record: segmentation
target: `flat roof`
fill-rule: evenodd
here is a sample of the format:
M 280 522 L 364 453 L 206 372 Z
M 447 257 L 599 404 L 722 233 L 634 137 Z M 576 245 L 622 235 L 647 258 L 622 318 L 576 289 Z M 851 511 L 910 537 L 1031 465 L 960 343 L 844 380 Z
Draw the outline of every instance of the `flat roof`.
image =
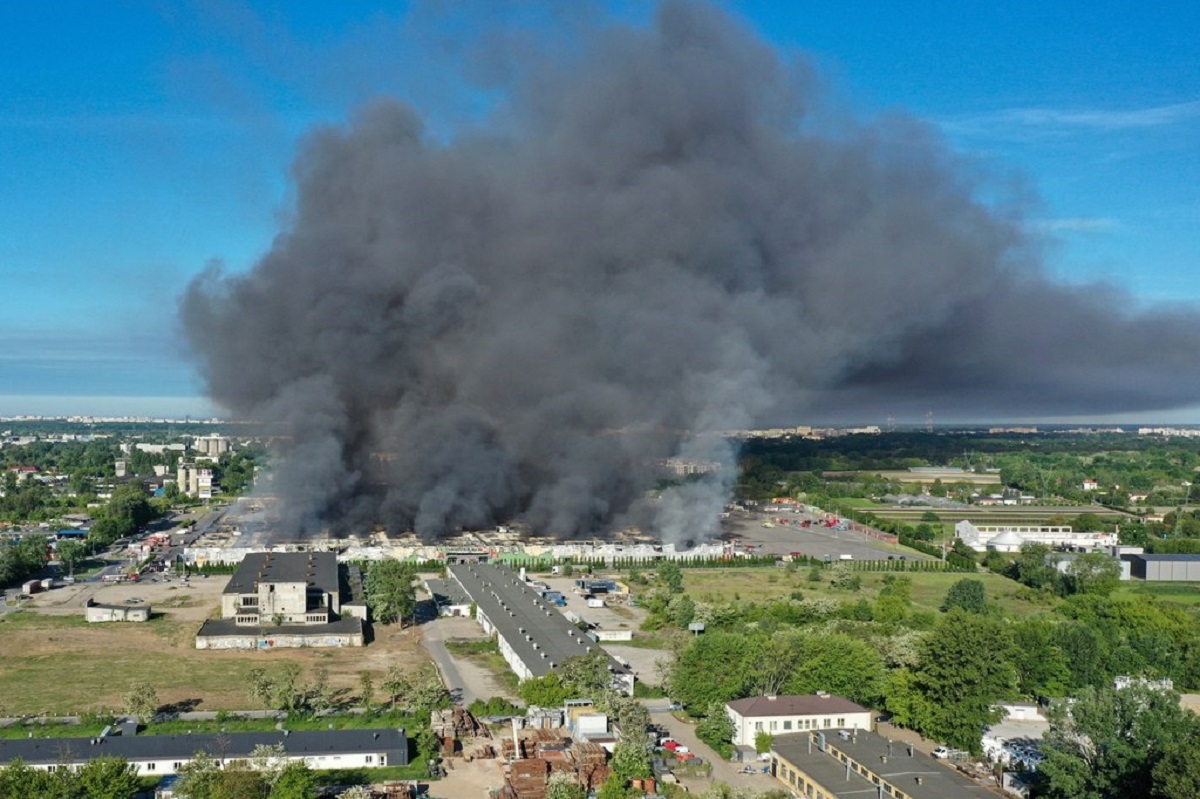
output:
M 19 758 L 29 764 L 37 765 L 84 761 L 103 756 L 121 757 L 133 762 L 171 760 L 188 761 L 199 751 L 226 758 L 247 758 L 256 747 L 282 745 L 290 757 L 306 757 L 381 752 L 388 754 L 390 765 L 406 765 L 408 761 L 408 740 L 403 728 L 290 731 L 250 732 L 232 732 L 208 734 L 113 736 L 98 738 L 34 738 L 0 739 L 0 765 Z
M 1143 553 L 1139 554 L 1132 554 L 1128 557 L 1137 558 L 1146 561 L 1182 561 L 1187 562 L 1200 561 L 1200 554 L 1150 554 Z
M 482 563 L 465 563 L 448 565 L 448 572 L 488 619 L 534 676 L 543 677 L 552 670 L 551 664 L 560 665 L 569 658 L 588 654 L 594 649 L 604 652 L 614 673 L 625 674 L 632 670 L 617 661 L 560 613 L 555 606 L 541 598 L 508 567 Z
M 772 752 L 808 774 L 838 796 L 862 796 L 864 788 L 869 790 L 868 796 L 873 796 L 877 789 L 872 781 L 851 769 L 847 780 L 846 763 L 837 758 L 836 750 L 913 799 L 952 799 L 996 796 L 993 792 L 919 751 L 909 749 L 907 743 L 892 742 L 874 733 L 863 730 L 843 730 L 833 728 L 820 731 L 825 740 L 826 752 L 818 748 L 816 732 L 775 736 L 772 745 Z M 813 740 L 810 751 L 810 735 Z
M 436 579 L 432 578 L 425 581 L 426 587 L 430 593 L 436 605 L 466 605 L 470 603 L 471 599 L 456 581 L 449 579 Z
M 290 553 L 268 552 L 255 552 L 246 555 L 224 590 L 223 594 L 243 594 L 256 593 L 258 583 L 307 583 L 335 595 L 340 593 L 336 555 L 331 552 L 300 552 Z

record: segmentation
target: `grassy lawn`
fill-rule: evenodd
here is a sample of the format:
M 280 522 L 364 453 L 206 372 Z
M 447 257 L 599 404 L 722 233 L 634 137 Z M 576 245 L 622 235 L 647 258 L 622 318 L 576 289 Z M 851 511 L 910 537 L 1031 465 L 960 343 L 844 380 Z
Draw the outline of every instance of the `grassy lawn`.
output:
M 328 668 L 332 687 L 356 694 L 361 670 L 373 671 L 378 682 L 392 661 L 416 668 L 426 659 L 415 634 L 396 628 L 376 628 L 376 641 L 365 648 L 326 649 L 310 648 L 263 651 L 237 650 L 197 650 L 193 640 L 199 622 L 176 620 L 168 609 L 166 616 L 157 614 L 147 623 L 88 624 L 81 614 L 59 615 L 22 610 L 0 616 L 0 716 L 109 714 L 120 711 L 131 684 L 140 683 L 153 685 L 162 704 L 193 703 L 200 710 L 242 710 L 255 705 L 246 695 L 250 670 L 259 667 L 273 669 L 288 661 L 300 664 L 303 680 L 311 680 L 318 665 Z M 181 604 L 190 604 L 192 600 L 182 593 L 171 598 Z
M 520 682 L 500 653 L 498 645 L 494 638 L 484 640 L 446 640 L 445 645 L 448 652 L 456 657 L 467 660 L 488 671 L 511 692 L 515 694 Z
M 878 596 L 888 572 L 854 572 L 862 580 L 862 590 L 855 592 L 833 589 L 829 584 L 828 570 L 822 571 L 822 582 L 816 583 L 806 580 L 810 569 L 801 567 L 792 573 L 782 569 L 771 571 L 760 569 L 684 569 L 684 588 L 695 600 L 713 602 L 744 601 L 762 601 L 787 598 L 797 589 L 804 597 L 826 597 L 842 601 L 871 600 Z M 912 580 L 913 605 L 915 609 L 937 611 L 952 584 L 965 577 L 979 579 L 984 583 L 988 599 L 999 604 L 1006 612 L 1018 615 L 1045 612 L 1051 607 L 1022 599 L 1023 586 L 1010 579 L 990 573 L 973 575 L 958 573 L 907 572 L 896 576 L 906 576 Z
M 1162 583 L 1154 582 L 1128 581 L 1121 583 L 1114 595 L 1116 597 L 1154 597 L 1164 601 L 1186 605 L 1192 608 L 1200 609 L 1200 583 L 1194 582 L 1166 582 Z

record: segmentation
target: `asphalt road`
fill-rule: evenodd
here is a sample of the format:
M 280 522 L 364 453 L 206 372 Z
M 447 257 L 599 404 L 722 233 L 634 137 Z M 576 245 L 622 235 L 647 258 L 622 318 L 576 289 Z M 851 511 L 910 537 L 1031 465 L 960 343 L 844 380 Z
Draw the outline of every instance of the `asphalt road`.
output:
M 673 738 L 688 747 L 690 751 L 712 765 L 711 780 L 682 779 L 684 783 L 693 792 L 705 789 L 714 782 L 723 782 L 735 787 L 748 788 L 756 792 L 762 792 L 781 785 L 769 775 L 741 773 L 742 764 L 729 762 L 722 759 L 696 736 L 694 726 L 677 718 L 669 709 L 670 699 L 648 699 L 642 701 L 650 713 L 651 721 L 665 727 Z

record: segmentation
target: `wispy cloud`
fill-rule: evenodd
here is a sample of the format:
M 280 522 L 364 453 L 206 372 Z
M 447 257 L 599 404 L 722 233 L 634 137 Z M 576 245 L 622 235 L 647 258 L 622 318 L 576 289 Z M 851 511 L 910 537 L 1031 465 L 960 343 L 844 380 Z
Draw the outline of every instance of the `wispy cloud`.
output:
M 1120 223 L 1116 219 L 1108 217 L 1068 217 L 1063 218 L 1036 220 L 1032 222 L 1032 226 L 1036 231 L 1053 234 L 1066 233 L 1080 233 L 1091 234 L 1112 232 L 1120 228 Z
M 1120 110 L 1102 109 L 1010 108 L 984 114 L 942 118 L 939 123 L 950 133 L 971 134 L 985 133 L 995 135 L 1064 135 L 1087 132 L 1109 132 L 1154 129 L 1200 120 L 1200 99 L 1187 102 Z

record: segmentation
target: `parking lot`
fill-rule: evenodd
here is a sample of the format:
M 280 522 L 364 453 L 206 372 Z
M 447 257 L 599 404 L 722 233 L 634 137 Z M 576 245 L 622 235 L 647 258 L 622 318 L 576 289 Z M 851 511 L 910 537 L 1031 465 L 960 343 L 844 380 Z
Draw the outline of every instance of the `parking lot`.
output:
M 724 525 L 728 534 L 741 538 L 743 542 L 760 545 L 762 553 L 781 556 L 797 551 L 811 558 L 837 560 L 845 554 L 856 560 L 881 560 L 890 557 L 904 557 L 911 560 L 926 560 L 928 556 L 900 546 L 871 539 L 850 529 L 840 530 L 823 526 L 804 513 L 785 512 L 769 514 L 761 513 L 745 513 L 733 517 Z M 802 527 L 797 522 L 806 520 L 811 522 L 811 527 Z

